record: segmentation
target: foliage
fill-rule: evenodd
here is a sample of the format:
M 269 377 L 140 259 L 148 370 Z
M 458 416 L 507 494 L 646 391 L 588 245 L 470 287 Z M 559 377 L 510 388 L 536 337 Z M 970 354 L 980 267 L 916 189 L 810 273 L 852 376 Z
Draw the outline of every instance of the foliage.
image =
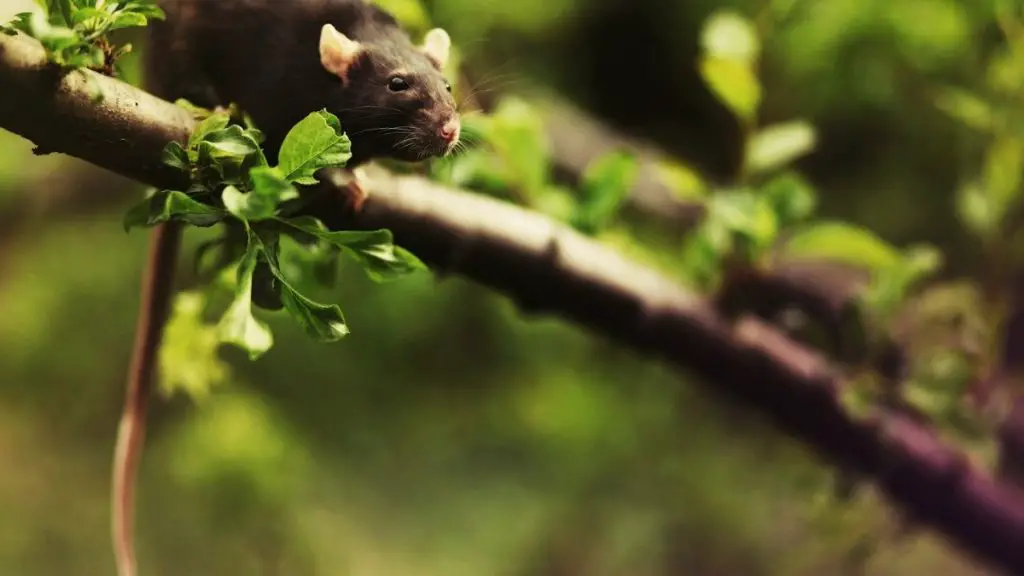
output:
M 260 147 L 263 137 L 256 127 L 233 124 L 227 111 L 210 114 L 197 126 L 185 147 L 173 141 L 164 150 L 164 162 L 188 174 L 191 184 L 187 190 L 159 190 L 129 210 L 124 219 L 125 230 L 173 221 L 203 227 L 225 224 L 225 234 L 218 240 L 226 261 L 232 261 L 238 252 L 233 300 L 218 323 L 218 340 L 244 348 L 253 360 L 270 349 L 274 341 L 267 325 L 252 314 L 254 304 L 273 309 L 283 307 L 311 338 L 325 342 L 338 340 L 350 332 L 339 306 L 320 303 L 302 294 L 294 278 L 313 276 L 312 267 L 325 265 L 342 251 L 364 267 L 372 279 L 383 281 L 426 268 L 409 252 L 393 245 L 390 231 L 329 231 L 318 219 L 301 213 L 300 187 L 316 184 L 319 169 L 343 167 L 351 156 L 349 140 L 335 116 L 323 110 L 310 114 L 289 131 L 280 149 L 278 165 L 270 167 Z M 292 258 L 286 265 L 282 259 L 282 239 L 290 238 L 317 256 L 309 260 Z
M 112 31 L 126 28 L 147 26 L 151 18 L 161 19 L 165 16 L 154 0 L 35 0 L 42 11 L 18 13 L 12 22 L 0 27 L 0 31 L 12 35 L 20 31 L 40 41 L 55 64 L 68 68 L 87 68 L 111 74 L 115 74 L 117 58 L 131 50 L 131 45 L 113 46 L 106 37 Z
M 294 155 L 271 167 L 260 157 L 258 129 L 214 120 L 199 141 L 166 150 L 165 161 L 192 175 L 191 188 L 157 191 L 130 213 L 127 222 L 146 227 L 170 219 L 224 234 L 201 247 L 196 261 L 211 284 L 179 295 L 161 354 L 165 390 L 181 389 L 200 398 L 245 370 L 311 431 L 357 444 L 375 442 L 366 452 L 401 461 L 399 435 L 425 462 L 415 484 L 428 483 L 437 461 L 450 468 L 457 442 L 501 442 L 502 449 L 529 451 L 481 425 L 503 419 L 494 406 L 510 398 L 528 406 L 509 428 L 526 427 L 537 433 L 529 441 L 582 469 L 601 460 L 650 490 L 652 462 L 665 460 L 682 470 L 661 492 L 684 502 L 681 513 L 691 520 L 683 541 L 710 531 L 728 533 L 727 557 L 742 547 L 739 527 L 768 549 L 776 544 L 766 529 L 751 528 L 749 506 L 715 506 L 716 493 L 738 486 L 762 465 L 758 443 L 739 438 L 732 424 L 710 440 L 692 427 L 706 409 L 685 407 L 690 467 L 679 464 L 680 455 L 651 452 L 658 439 L 678 437 L 664 393 L 643 400 L 656 408 L 625 419 L 638 404 L 634 383 L 670 390 L 673 378 L 635 378 L 636 367 L 628 363 L 628 393 L 613 397 L 602 384 L 617 378 L 609 358 L 587 373 L 592 361 L 566 359 L 563 341 L 576 336 L 538 337 L 538 329 L 500 315 L 498 329 L 456 292 L 451 305 L 412 296 L 414 288 L 385 295 L 364 290 L 352 314 L 363 313 L 368 337 L 350 343 L 333 358 L 320 358 L 286 337 L 275 342 L 257 307 L 284 308 L 294 324 L 317 339 L 333 339 L 348 327 L 338 307 L 317 303 L 311 296 L 337 278 L 337 254 L 344 252 L 374 279 L 405 275 L 409 266 L 379 260 L 375 246 L 392 246 L 398 261 L 402 250 L 377 232 L 325 231 L 320 223 L 298 215 L 318 166 L 344 166 L 344 132 L 320 114 Z M 767 273 L 794 261 L 821 260 L 867 271 L 870 281 L 857 302 L 872 345 L 894 335 L 910 354 L 910 366 L 896 398 L 932 419 L 939 428 L 976 452 L 987 450 L 997 421 L 968 401 L 974 384 L 998 367 L 1000 322 L 1013 302 L 998 278 L 932 279 L 948 257 L 929 245 L 892 243 L 889 235 L 863 223 L 863 209 L 854 224 L 818 206 L 842 192 L 826 188 L 802 169 L 820 143 L 815 123 L 841 116 L 855 106 L 896 98 L 880 63 L 903 62 L 890 51 L 859 51 L 857 41 L 896 42 L 909 59 L 928 67 L 973 43 L 962 40 L 980 2 L 835 0 L 815 13 L 802 1 L 773 0 L 751 19 L 739 9 L 712 12 L 699 39 L 703 57 L 698 64 L 709 89 L 739 121 L 746 139 L 739 171 L 728 183 L 713 182 L 682 158 L 661 158 L 655 172 L 681 202 L 703 206 L 706 218 L 668 248 L 668 268 L 711 295 L 739 268 L 754 266 Z M 641 167 L 621 149 L 596 157 L 575 183 L 556 179 L 534 102 L 505 96 L 492 114 L 466 114 L 463 154 L 429 165 L 430 176 L 543 211 L 587 233 L 636 251 L 659 252 L 648 231 L 650 221 L 627 221 L 621 210 Z M 1019 268 L 1015 223 L 1020 184 L 1020 46 L 1014 41 L 998 49 L 988 61 L 988 83 L 972 83 L 974 74 L 955 75 L 963 83 L 934 89 L 937 106 L 960 123 L 949 131 L 954 140 L 984 139 L 986 150 L 981 167 L 968 166 L 955 207 L 963 225 L 982 245 L 969 256 L 993 270 Z M 269 479 L 299 476 L 279 426 L 256 402 L 221 410 L 214 394 L 200 426 L 188 426 L 172 470 L 188 485 L 243 484 L 250 478 L 263 500 L 283 500 L 298 490 Z M 871 163 L 881 188 L 853 181 L 857 198 L 879 198 L 905 221 L 929 219 L 902 209 L 895 197 L 913 196 L 919 205 L 946 205 L 921 177 L 904 182 Z M 893 399 L 870 359 L 851 369 L 845 398 L 874 410 Z M 787 74 L 804 75 L 782 118 L 769 105 L 777 93 L 759 64 L 788 49 L 790 56 L 778 63 Z M 444 375 L 419 374 L 418 341 L 442 337 L 454 341 L 471 328 L 470 344 L 486 350 L 445 356 L 441 346 L 426 348 Z M 216 355 L 216 345 L 233 342 L 257 356 L 273 343 L 282 348 L 280 357 L 234 371 Z M 476 391 L 482 370 L 503 392 L 456 405 L 450 393 L 440 402 L 424 390 L 452 384 Z M 428 11 L 416 0 L 379 0 L 419 31 L 428 27 Z M 391 395 L 395 351 L 409 356 L 417 388 Z M 278 382 L 326 380 L 344 366 L 347 380 L 373 382 L 377 395 L 354 386 L 281 386 Z M 541 16 L 514 3 L 499 3 L 487 22 L 501 23 L 495 13 L 521 14 L 506 26 L 522 29 Z M 900 148 L 894 162 L 924 173 L 915 150 Z M 643 463 L 624 465 L 608 455 L 633 445 Z M 919 131 L 931 111 L 914 109 L 900 128 Z M 807 81 L 810 65 L 835 68 L 828 82 Z M 725 446 L 754 452 L 741 466 L 722 456 Z M 655 412 L 666 421 L 643 442 L 637 428 L 649 427 Z M 835 93 L 825 115 L 808 94 Z M 756 475 L 759 490 L 785 466 L 773 457 L 773 474 Z M 1021 26 L 1004 13 L 1003 32 L 1016 39 Z M 370 483 L 375 492 L 397 475 L 391 468 Z M 55 299 L 50 288 L 38 285 L 27 297 Z M 393 395 L 400 410 L 369 410 Z M 634 544 L 662 536 L 652 530 L 632 534 Z M 374 413 L 362 429 L 353 423 L 361 411 Z M 331 491 L 356 500 L 330 476 Z M 345 465 L 370 477 L 365 460 Z M 572 2 L 543 2 L 550 13 Z M 463 29 L 485 28 L 467 16 Z M 453 533 L 496 533 L 492 530 L 441 530 Z M 508 490 L 490 497 L 507 502 Z M 507 527 L 507 517 L 487 519 Z M 476 463 L 473 444 L 465 458 Z M 529 381 L 526 394 L 514 386 Z

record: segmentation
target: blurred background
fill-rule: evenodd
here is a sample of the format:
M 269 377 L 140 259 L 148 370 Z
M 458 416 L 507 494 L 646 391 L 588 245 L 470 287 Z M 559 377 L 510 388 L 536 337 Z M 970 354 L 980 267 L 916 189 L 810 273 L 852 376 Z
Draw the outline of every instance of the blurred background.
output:
M 335 345 L 312 344 L 286 317 L 264 314 L 274 330 L 276 346 L 256 363 L 226 349 L 222 364 L 175 341 L 175 366 L 164 377 L 201 390 L 215 379 L 207 394 L 172 396 L 155 410 L 142 464 L 137 525 L 142 575 L 589 576 L 900 574 L 974 575 L 984 572 L 933 534 L 896 539 L 897 516 L 868 489 L 846 503 L 833 500 L 831 470 L 747 411 L 731 408 L 666 368 L 553 319 L 523 318 L 506 300 L 457 278 L 418 277 L 378 286 L 350 265 L 330 298 L 343 306 L 353 334 Z M 0 574 L 22 576 L 111 574 L 108 522 L 109 469 L 135 319 L 146 235 L 122 231 L 121 217 L 144 188 L 63 156 L 34 157 L 29 142 L 0 131 Z M 983 86 L 988 72 L 982 64 L 1002 43 L 989 0 L 799 0 L 763 47 L 761 124 L 801 117 L 817 127 L 817 148 L 797 165 L 820 192 L 820 215 L 861 223 L 897 244 L 926 241 L 944 249 L 949 275 L 970 271 L 976 246 L 956 219 L 955 196 L 962 181 L 976 172 L 986 139 L 954 122 L 933 103 L 935 86 Z M 743 129 L 704 84 L 697 70 L 701 25 L 713 11 L 728 7 L 752 18 L 765 3 L 758 0 L 382 0 L 414 31 L 440 25 L 449 31 L 467 70 L 469 92 L 484 100 L 514 95 L 530 106 L 569 105 L 618 134 L 657 147 L 691 166 L 709 181 L 728 182 L 736 171 Z M 643 213 L 637 226 L 659 231 L 642 236 L 669 272 L 680 245 L 672 224 Z M 124 60 L 125 80 L 137 83 L 144 36 L 132 32 L 136 50 Z M 32 0 L 0 0 L 0 20 L 33 6 Z

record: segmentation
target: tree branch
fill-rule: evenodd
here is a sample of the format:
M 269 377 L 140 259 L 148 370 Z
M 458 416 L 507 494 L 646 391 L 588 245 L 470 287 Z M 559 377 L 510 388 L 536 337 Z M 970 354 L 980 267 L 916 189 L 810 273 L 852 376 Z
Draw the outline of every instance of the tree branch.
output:
M 727 320 L 705 299 L 684 291 L 674 282 L 538 214 L 479 195 L 447 189 L 420 178 L 396 176 L 377 170 L 370 172 L 364 187 L 370 194 L 361 212 L 351 213 L 345 187 L 333 186 L 337 174 L 328 174 L 311 210 L 331 227 L 392 229 L 397 241 L 443 273 L 458 273 L 511 297 L 524 311 L 559 315 L 623 345 L 660 358 L 701 379 L 713 391 L 757 409 L 831 461 L 873 477 L 884 492 L 917 519 L 939 529 L 973 555 L 1017 574 L 1024 571 L 1024 496 L 988 477 L 922 427 L 900 416 L 853 417 L 839 401 L 840 378 L 820 355 L 796 344 L 757 319 Z M 118 81 L 89 73 L 61 77 L 45 64 L 44 55 L 35 43 L 21 38 L 0 37 L 0 125 L 52 150 L 68 153 L 153 185 L 178 186 L 175 173 L 160 165 L 160 151 L 168 140 L 184 141 L 194 125 L 187 112 Z M 109 96 L 100 105 L 92 102 L 83 80 L 86 75 Z

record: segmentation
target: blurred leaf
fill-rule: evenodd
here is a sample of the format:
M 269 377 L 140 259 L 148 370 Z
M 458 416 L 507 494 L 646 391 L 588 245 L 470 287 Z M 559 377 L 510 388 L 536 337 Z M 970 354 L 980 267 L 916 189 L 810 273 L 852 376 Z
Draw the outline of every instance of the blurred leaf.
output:
M 669 189 L 676 198 L 683 201 L 698 200 L 703 199 L 707 191 L 707 187 L 698 173 L 684 164 L 668 159 L 662 159 L 656 166 L 658 177 Z
M 809 217 L 815 210 L 817 203 L 816 192 L 810 184 L 796 172 L 786 171 L 770 180 L 763 186 L 760 192 L 772 206 L 778 219 L 780 228 L 787 228 Z
M 983 174 L 983 182 L 991 202 L 995 218 L 1001 220 L 1009 207 L 1020 195 L 1021 190 L 1022 168 L 1024 168 L 1024 140 L 1005 136 L 996 139 L 990 147 L 986 156 Z
M 823 221 L 810 224 L 796 231 L 785 243 L 781 251 L 785 256 L 809 257 L 817 259 L 827 259 L 864 267 L 870 270 L 875 270 L 893 267 L 902 262 L 899 251 L 869 230 L 853 224 L 833 221 Z
M 524 100 L 513 97 L 505 97 L 500 102 L 491 117 L 486 129 L 489 136 L 488 141 L 495 151 L 505 167 L 505 178 L 507 182 L 529 198 L 546 186 L 550 171 L 549 150 L 542 119 L 534 107 Z
M 180 191 L 160 190 L 144 200 L 128 211 L 124 219 L 123 224 L 126 232 L 135 227 L 149 227 L 172 219 L 201 227 L 209 227 L 220 221 L 226 216 L 225 212 L 219 209 L 199 202 Z
M 262 322 L 254 317 L 252 311 L 252 285 L 254 272 L 261 253 L 260 247 L 252 242 L 252 232 L 250 232 L 250 243 L 244 256 L 238 267 L 238 281 L 234 300 L 219 322 L 217 329 L 220 341 L 233 344 L 248 352 L 249 358 L 254 360 L 260 357 L 273 346 L 273 337 L 269 328 Z
M 989 86 L 993 91 L 1008 96 L 1014 96 L 1024 88 L 1024 53 L 1010 45 L 1001 47 L 997 52 L 990 57 L 987 72 L 987 81 Z
M 764 198 L 747 189 L 720 192 L 709 198 L 707 218 L 724 226 L 734 237 L 733 246 L 745 250 L 743 255 L 749 262 L 759 258 L 765 250 L 773 244 L 778 232 L 778 220 L 771 204 Z
M 351 157 L 351 142 L 343 130 L 338 118 L 324 109 L 308 115 L 298 123 L 287 133 L 280 150 L 278 167 L 287 181 L 303 185 L 312 185 L 317 183 L 314 173 L 321 168 L 330 167 L 343 167 Z
M 878 318 L 888 318 L 905 299 L 913 287 L 939 270 L 943 262 L 942 255 L 935 247 L 921 245 L 910 248 L 900 255 L 898 261 L 893 264 L 873 269 L 871 282 L 861 297 L 864 305 Z
M 732 60 L 751 65 L 758 59 L 760 52 L 760 44 L 755 27 L 751 21 L 742 15 L 732 10 L 725 9 L 714 12 L 706 19 L 701 34 L 701 45 L 704 52 L 711 57 Z
M 700 71 L 706 82 L 719 99 L 744 121 L 749 122 L 753 120 L 761 101 L 761 96 L 762 89 L 754 70 L 744 63 L 737 61 L 720 58 L 706 57 L 700 61 Z
M 993 129 L 993 112 L 989 104 L 977 95 L 962 89 L 951 87 L 946 87 L 939 90 L 935 98 L 936 106 L 951 117 L 958 120 L 967 126 L 978 130 L 987 131 Z
M 580 187 L 581 196 L 573 220 L 574 226 L 581 231 L 592 234 L 606 227 L 617 213 L 635 181 L 638 170 L 637 160 L 634 155 L 627 152 L 611 152 L 592 161 L 583 172 Z
M 760 103 L 762 89 L 756 74 L 756 67 L 760 52 L 760 44 L 754 25 L 743 16 L 730 10 L 721 10 L 712 14 L 705 22 L 701 34 L 702 55 L 700 62 L 700 72 L 710 88 L 737 116 L 748 122 L 753 119 Z
M 161 390 L 167 397 L 180 390 L 196 400 L 202 400 L 208 397 L 212 388 L 226 381 L 229 374 L 229 367 L 217 354 L 220 341 L 216 326 L 203 322 L 203 313 L 207 300 L 200 291 L 182 291 L 175 296 L 172 311 L 166 325 L 164 339 L 159 352 Z
M 746 159 L 746 170 L 753 174 L 772 170 L 780 167 L 811 151 L 815 147 L 816 137 L 814 128 L 807 121 L 793 121 L 766 127 L 755 133 L 749 142 Z
M 731 251 L 733 244 L 729 229 L 723 223 L 710 219 L 705 219 L 699 226 L 690 233 L 684 241 L 684 245 L 682 257 L 682 267 L 685 275 L 697 288 L 707 290 L 717 279 L 722 260 Z
M 956 198 L 958 215 L 966 227 L 979 236 L 986 236 L 992 232 L 997 221 L 991 202 L 979 184 L 971 182 L 958 189 Z

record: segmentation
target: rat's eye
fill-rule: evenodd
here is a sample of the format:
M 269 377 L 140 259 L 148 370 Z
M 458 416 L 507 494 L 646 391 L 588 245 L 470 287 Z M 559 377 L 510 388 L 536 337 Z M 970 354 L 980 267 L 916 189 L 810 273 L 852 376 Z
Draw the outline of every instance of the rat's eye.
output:
M 407 90 L 409 88 L 409 84 L 407 80 L 400 76 L 393 76 L 389 81 L 388 87 L 391 91 L 396 92 Z
M 450 83 L 446 81 L 445 84 L 445 88 L 449 93 L 452 92 L 452 87 Z

